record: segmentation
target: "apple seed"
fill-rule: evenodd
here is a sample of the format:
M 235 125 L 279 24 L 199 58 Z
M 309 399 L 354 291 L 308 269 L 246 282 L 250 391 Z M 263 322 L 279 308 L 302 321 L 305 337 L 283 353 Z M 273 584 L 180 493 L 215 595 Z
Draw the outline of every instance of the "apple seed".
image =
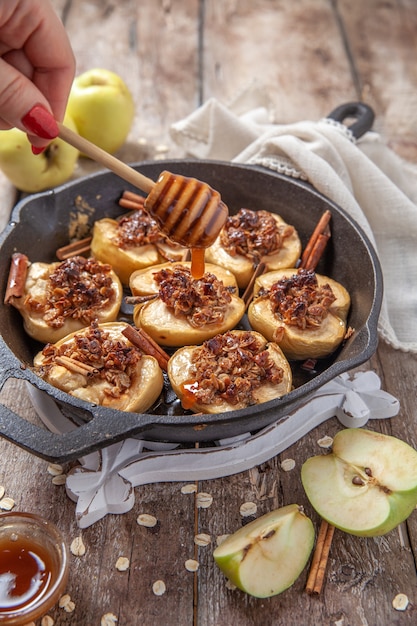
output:
M 352 482 L 355 485 L 361 486 L 365 485 L 365 481 L 359 476 L 357 475 L 353 477 Z

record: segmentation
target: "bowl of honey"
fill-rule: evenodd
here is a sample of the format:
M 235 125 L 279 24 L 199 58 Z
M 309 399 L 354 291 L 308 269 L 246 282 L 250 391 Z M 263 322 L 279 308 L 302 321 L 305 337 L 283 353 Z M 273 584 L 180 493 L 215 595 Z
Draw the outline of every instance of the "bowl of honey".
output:
M 7 512 L 0 515 L 0 625 L 22 625 L 38 619 L 47 613 L 58 601 L 65 590 L 68 578 L 68 551 L 60 531 L 53 523 L 33 513 Z

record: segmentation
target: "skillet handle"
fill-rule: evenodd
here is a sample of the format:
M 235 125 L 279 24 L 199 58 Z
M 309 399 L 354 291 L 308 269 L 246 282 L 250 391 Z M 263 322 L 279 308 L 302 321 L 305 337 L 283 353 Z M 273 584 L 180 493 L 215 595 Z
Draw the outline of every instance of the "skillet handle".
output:
M 372 128 L 375 116 L 374 112 L 370 106 L 362 102 L 349 102 L 351 103 L 346 103 L 339 106 L 330 113 L 327 117 L 341 123 L 348 118 L 356 118 L 357 121 L 352 124 L 348 127 L 357 140 Z
M 34 424 L 21 417 L 5 406 L 0 403 L 0 436 L 33 454 L 50 462 L 66 462 L 78 459 L 90 453 L 131 436 L 138 435 L 146 430 L 147 433 L 151 432 L 154 426 L 155 418 L 149 414 L 149 421 L 143 414 L 139 424 L 136 414 L 125 414 L 122 420 L 115 420 L 112 415 L 105 410 L 81 426 L 63 433 L 55 433 Z

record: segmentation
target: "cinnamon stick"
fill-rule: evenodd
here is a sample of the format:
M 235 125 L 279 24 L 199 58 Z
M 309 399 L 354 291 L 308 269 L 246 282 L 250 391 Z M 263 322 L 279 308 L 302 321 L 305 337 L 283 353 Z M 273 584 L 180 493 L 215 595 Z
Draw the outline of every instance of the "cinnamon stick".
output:
M 264 262 L 260 262 L 255 269 L 247 286 L 242 296 L 242 298 L 245 304 L 246 308 L 248 307 L 253 298 L 253 290 L 255 282 L 257 277 L 264 273 L 266 269 L 266 265 Z
M 80 255 L 87 253 L 88 254 L 90 250 L 90 246 L 92 237 L 90 236 L 83 239 L 75 241 L 67 245 L 60 248 L 56 250 L 56 255 L 59 260 L 65 260 L 73 256 Z
M 311 595 L 319 595 L 322 589 L 331 545 L 334 532 L 334 526 L 330 525 L 327 521 L 322 520 L 312 561 L 309 574 L 306 585 L 306 592 Z
M 306 269 L 315 269 L 319 259 L 323 252 L 328 240 L 330 237 L 330 230 L 329 223 L 331 218 L 331 214 L 330 210 L 326 210 L 322 215 L 313 232 L 306 246 L 302 255 L 299 267 Z
M 122 195 L 119 201 L 119 205 L 124 208 L 132 210 L 136 210 L 144 207 L 145 197 L 142 196 L 130 191 L 125 190 Z
M 25 283 L 26 282 L 27 272 L 29 265 L 29 260 L 27 256 L 21 253 L 14 253 L 12 256 L 7 285 L 4 300 L 4 304 L 8 304 L 13 297 L 20 298 L 23 296 Z
M 79 361 L 77 359 L 63 355 L 59 355 L 55 357 L 55 363 L 64 367 L 72 372 L 84 375 L 91 376 L 97 373 L 99 371 L 95 367 Z
M 136 329 L 129 325 L 121 333 L 134 345 L 147 355 L 152 356 L 156 358 L 161 368 L 165 371 L 167 371 L 168 362 L 170 357 L 143 329 Z

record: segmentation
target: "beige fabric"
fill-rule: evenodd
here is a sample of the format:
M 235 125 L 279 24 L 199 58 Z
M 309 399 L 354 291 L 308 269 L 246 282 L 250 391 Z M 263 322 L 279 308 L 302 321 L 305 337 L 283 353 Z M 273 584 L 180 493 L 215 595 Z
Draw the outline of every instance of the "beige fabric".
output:
M 321 192 L 346 210 L 363 228 L 375 245 L 381 263 L 384 279 L 384 299 L 379 326 L 380 336 L 395 348 L 417 353 L 417 167 L 402 160 L 388 148 L 381 136 L 374 132 L 369 132 L 357 142 L 345 126 L 327 119 L 316 122 L 306 121 L 285 125 L 270 123 L 267 108 L 257 107 L 245 113 L 239 113 L 215 100 L 211 99 L 185 119 L 174 124 L 171 129 L 172 138 L 192 157 L 230 161 L 260 165 L 310 182 Z

